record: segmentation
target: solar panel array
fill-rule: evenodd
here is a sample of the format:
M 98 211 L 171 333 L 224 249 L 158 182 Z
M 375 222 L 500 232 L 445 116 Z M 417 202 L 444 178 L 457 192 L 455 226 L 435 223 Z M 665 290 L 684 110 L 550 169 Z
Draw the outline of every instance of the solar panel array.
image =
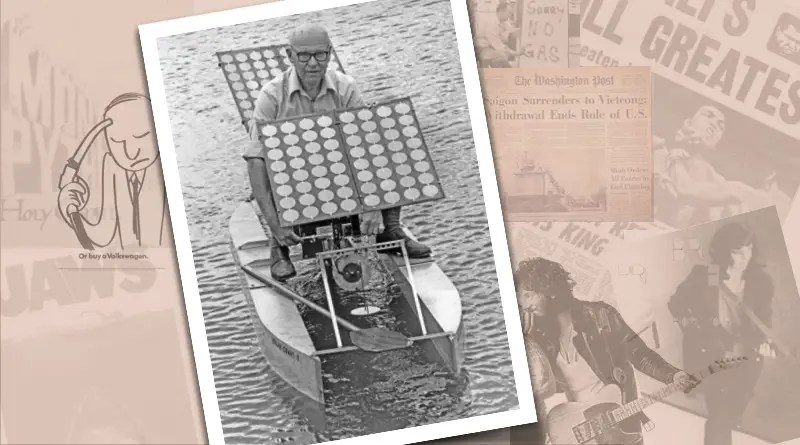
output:
M 281 225 L 291 226 L 431 200 L 443 198 L 444 194 L 409 98 L 403 98 L 380 104 L 282 120 L 259 125 L 260 141 L 265 147 L 268 174 Z
M 220 68 L 222 69 L 235 100 L 242 122 L 246 124 L 251 118 L 256 101 L 263 86 L 289 68 L 291 64 L 286 52 L 287 45 L 272 45 L 260 47 L 220 52 L 216 53 Z M 332 50 L 328 68 L 345 72 L 335 51 Z

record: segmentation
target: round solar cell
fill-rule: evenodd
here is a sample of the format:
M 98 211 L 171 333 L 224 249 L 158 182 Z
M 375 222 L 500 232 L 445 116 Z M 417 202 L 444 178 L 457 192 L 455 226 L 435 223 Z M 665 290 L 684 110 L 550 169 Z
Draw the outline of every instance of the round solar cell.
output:
M 237 90 L 241 90 L 245 88 L 244 84 L 241 82 L 234 82 L 232 85 L 233 89 L 239 91 Z
M 264 141 L 264 145 L 269 148 L 275 148 L 279 146 L 280 145 L 280 141 L 278 138 L 274 137 L 270 137 Z
M 296 171 L 292 173 L 292 178 L 293 178 L 297 181 L 304 181 L 309 178 L 309 174 L 307 170 L 296 170 Z
M 372 172 L 368 170 L 362 170 L 357 173 L 357 177 L 359 181 L 364 182 L 368 182 L 372 180 L 374 176 Z
M 291 178 L 290 177 L 287 173 L 279 173 L 273 176 L 274 183 L 275 182 L 278 184 L 284 184 L 288 183 Z
M 345 172 L 346 168 L 344 164 L 340 162 L 336 162 L 338 163 L 333 163 L 330 167 L 330 171 L 335 174 L 339 175 Z
M 225 65 L 225 70 L 228 72 L 236 72 L 237 68 L 238 67 L 234 64 L 227 64 L 229 65 Z
M 238 81 L 242 78 L 241 77 L 238 73 L 231 73 L 227 75 L 228 79 L 228 80 L 232 82 Z
M 410 157 L 415 161 L 419 161 L 423 159 L 427 156 L 424 150 L 419 149 L 415 149 L 410 153 Z
M 263 52 L 264 57 L 267 58 L 272 58 L 276 55 L 275 54 L 272 50 L 268 49 L 265 49 Z
M 285 197 L 290 195 L 293 191 L 292 187 L 287 185 L 281 185 L 276 188 L 276 193 L 281 196 Z
M 317 195 L 319 199 L 320 200 L 324 202 L 328 202 L 334 199 L 334 193 L 330 190 L 325 189 L 327 190 L 321 190 Z
M 316 182 L 315 180 L 314 182 L 314 186 L 319 189 L 325 189 L 331 186 L 331 180 L 327 178 L 317 178 Z
M 410 138 L 416 136 L 419 132 L 416 127 L 410 126 L 409 126 L 402 129 L 402 133 L 407 137 Z
M 325 202 L 321 207 L 322 211 L 326 214 L 331 215 L 335 213 L 338 209 L 338 206 L 333 202 Z
M 253 99 L 257 99 L 260 93 L 260 91 L 256 90 L 252 90 L 250 93 L 250 95 Z
M 244 118 L 247 120 L 251 119 L 253 114 L 252 111 L 247 110 L 242 112 Z
M 279 201 L 280 206 L 285 209 L 290 209 L 294 207 L 296 203 L 295 199 L 291 197 L 285 197 Z
M 366 153 L 363 147 L 357 146 L 353 147 L 350 151 L 350 155 L 354 157 L 355 158 L 359 158 L 363 157 Z
M 369 167 L 369 163 L 366 159 L 360 158 L 353 162 L 353 166 L 357 169 L 362 170 L 366 169 Z
M 309 219 L 312 219 L 316 217 L 319 213 L 319 209 L 316 207 L 311 206 L 309 207 L 305 207 L 302 212 L 303 216 L 304 216 Z
M 333 151 L 328 153 L 327 157 L 328 161 L 332 162 L 338 162 L 342 160 L 343 156 L 341 152 L 337 151 Z
M 410 107 L 407 103 L 403 102 L 397 104 L 394 108 L 397 113 L 404 114 L 409 113 L 410 109 Z
M 380 199 L 378 196 L 374 195 L 369 195 L 364 197 L 363 201 L 364 201 L 365 205 L 372 207 L 376 206 L 380 203 Z
M 271 125 L 265 125 L 262 130 L 262 134 L 266 136 L 272 136 L 276 134 L 277 133 L 277 129 L 275 126 Z
M 246 55 L 243 53 L 239 53 L 235 55 L 236 60 L 240 62 L 243 62 L 247 60 L 247 55 Z
M 399 133 L 397 130 L 393 129 L 389 129 L 384 133 L 384 137 L 389 140 L 394 140 L 399 138 Z
M 399 175 L 409 175 L 412 171 L 411 167 L 407 164 L 401 164 L 396 167 L 395 170 Z
M 398 120 L 401 124 L 406 126 L 411 125 L 414 123 L 414 119 L 412 115 L 403 115 L 398 118 Z
M 302 136 L 305 141 L 310 142 L 316 140 L 318 137 L 318 133 L 312 130 L 308 130 L 304 132 Z
M 307 119 L 302 119 L 299 123 L 300 128 L 304 130 L 308 130 L 312 128 L 314 125 L 314 121 L 311 119 L 305 118 Z
M 254 90 L 259 88 L 259 86 L 257 82 L 253 80 L 251 80 L 246 82 L 246 85 L 248 89 Z
M 397 164 L 401 164 L 405 163 L 408 159 L 408 157 L 405 153 L 401 152 L 397 152 L 399 153 L 393 153 L 391 157 L 393 162 Z
M 254 51 L 252 51 L 249 55 L 252 60 L 257 60 L 261 59 L 262 55 L 258 52 Z
M 414 164 L 414 169 L 419 172 L 422 173 L 426 172 L 430 169 L 430 165 L 427 161 L 421 161 Z
M 302 153 L 302 148 L 299 146 L 293 145 L 289 147 L 286 150 L 287 155 L 291 156 L 292 157 L 297 157 L 301 155 Z M 290 135 L 293 136 L 295 135 Z
M 400 199 L 400 195 L 396 192 L 392 191 L 387 193 L 383 197 L 386 202 L 390 204 L 394 204 L 398 202 Z
M 394 190 L 397 186 L 396 182 L 391 179 L 388 179 L 381 181 L 381 185 L 380 183 L 381 188 L 385 191 L 390 191 Z
M 347 199 L 341 202 L 341 208 L 344 210 L 349 212 L 353 210 L 357 207 L 357 203 L 353 200 L 351 199 Z
M 293 133 L 296 129 L 295 123 L 289 122 L 288 121 L 281 124 L 280 128 L 282 132 L 287 133 Z
M 346 141 L 350 146 L 356 146 L 361 144 L 362 140 L 358 135 L 352 135 L 347 138 Z
M 314 165 L 319 165 L 323 163 L 325 159 L 324 158 L 321 154 L 317 153 L 315 153 L 308 157 L 309 162 Z
M 339 119 L 341 121 L 345 123 L 350 123 L 354 121 L 355 117 L 352 112 L 344 112 L 340 114 Z
M 418 148 L 422 146 L 422 141 L 418 138 L 411 138 L 406 141 L 406 145 L 411 148 L 414 149 Z
M 415 181 L 414 177 L 408 176 L 404 176 L 400 178 L 400 183 L 402 187 L 408 188 L 414 186 L 416 183 L 416 179 Z
M 305 145 L 305 150 L 310 153 L 315 153 L 319 152 L 321 149 L 321 145 L 315 142 L 310 142 L 306 144 Z
M 275 161 L 281 159 L 284 155 L 283 151 L 280 151 L 282 150 L 276 148 L 276 149 L 269 150 L 267 153 L 267 157 L 271 160 Z
M 424 184 L 429 184 L 433 183 L 435 179 L 432 174 L 428 173 L 423 173 L 418 176 L 419 183 L 420 182 Z
M 287 145 L 289 145 L 293 146 L 299 142 L 299 138 L 297 135 L 293 134 L 288 134 L 283 138 L 283 142 Z M 292 155 L 295 156 L 297 155 Z
M 361 124 L 361 129 L 366 132 L 374 132 L 377 128 L 377 124 L 373 121 L 366 121 Z
M 377 167 L 385 167 L 388 163 L 389 162 L 387 158 L 383 156 L 378 156 L 373 159 L 372 163 Z
M 265 78 L 269 77 L 269 73 L 265 70 L 260 70 L 258 71 L 257 72 L 257 76 L 262 79 L 267 79 Z
M 427 185 L 423 187 L 422 193 L 427 196 L 430 197 L 436 196 L 439 192 L 439 188 L 434 185 Z
M 282 74 L 282 70 L 279 68 L 272 68 L 270 71 L 270 73 L 274 76 L 278 76 Z
M 250 109 L 252 106 L 250 101 L 248 100 L 242 100 L 244 101 L 240 101 L 240 104 L 241 108 L 246 109 Z
M 320 130 L 320 134 L 323 138 L 328 139 L 335 137 L 336 131 L 331 128 L 327 127 Z
M 344 133 L 352 135 L 358 132 L 358 126 L 354 124 L 347 124 L 342 127 L 342 130 Z
M 375 156 L 380 155 L 385 151 L 384 147 L 381 145 L 373 145 L 369 147 L 369 152 L 373 155 Z
M 283 212 L 282 216 L 286 221 L 291 223 L 295 221 L 299 218 L 299 214 L 296 210 L 292 209 Z
M 245 91 L 239 91 L 236 93 L 236 97 L 241 100 L 245 99 L 249 97 L 249 93 Z
M 387 179 L 392 176 L 392 172 L 391 169 L 387 168 L 381 168 L 376 171 L 376 174 L 379 178 L 383 179 Z
M 382 126 L 384 129 L 388 129 L 392 128 L 396 126 L 396 123 L 394 119 L 390 118 L 385 118 L 380 121 L 381 128 Z
M 299 197 L 299 201 L 302 205 L 307 206 L 309 206 L 313 204 L 316 200 L 316 198 L 311 194 L 307 193 L 305 194 L 304 194 Z
M 360 188 L 361 192 L 365 194 L 371 194 L 377 191 L 377 187 L 376 184 L 370 182 L 368 183 L 363 184 Z
M 300 169 L 304 167 L 306 163 L 304 159 L 299 157 L 295 157 L 289 161 L 289 165 L 294 169 Z
M 369 133 L 365 135 L 365 139 L 368 143 L 373 144 L 374 144 L 380 141 L 380 135 L 377 133 Z
M 266 66 L 265 62 L 261 60 L 258 61 L 254 62 L 253 61 L 253 65 L 254 69 L 261 70 L 263 70 Z
M 319 165 L 312 169 L 312 174 L 317 177 L 321 177 L 326 175 L 328 170 L 325 166 Z
M 286 163 L 282 161 L 278 160 L 280 161 L 273 161 L 271 165 L 271 169 L 275 172 L 281 172 L 285 170 L 286 168 Z
M 334 183 L 339 186 L 344 186 L 346 185 L 350 182 L 350 178 L 346 175 L 345 175 L 340 174 L 335 177 L 334 178 Z M 333 168 L 330 169 L 333 170 Z
M 220 61 L 223 63 L 229 63 L 233 61 L 233 57 L 229 54 L 225 54 L 220 56 Z
M 386 117 L 390 115 L 391 114 L 391 110 L 389 107 L 385 106 L 380 106 L 377 110 L 377 114 L 381 117 Z
M 240 63 L 238 66 L 241 71 L 248 71 L 252 68 L 251 67 L 250 63 L 244 62 L 245 63 Z
M 332 119 L 328 116 L 322 116 L 317 119 L 317 124 L 320 126 L 324 127 L 328 127 L 333 124 L 332 123 Z
M 398 141 L 392 141 L 388 143 L 388 148 L 392 151 L 396 152 L 400 151 L 404 149 L 404 146 L 402 142 Z
M 359 111 L 358 111 L 357 115 L 361 120 L 366 121 L 372 118 L 373 114 L 369 109 L 363 109 Z
M 273 58 L 267 60 L 267 65 L 272 68 L 278 67 L 279 66 L 279 62 Z
M 278 51 L 278 54 L 285 57 L 287 55 L 286 48 L 284 47 L 280 47 Z
M 310 183 L 306 181 L 302 181 L 298 183 L 297 183 L 295 187 L 298 193 L 308 193 L 311 191 L 312 187 L 311 183 Z
M 415 200 L 419 198 L 420 197 L 420 193 L 418 189 L 414 188 L 409 188 L 404 191 L 404 195 L 407 199 L 411 200 Z
M 353 196 L 354 192 L 352 188 L 348 187 L 342 187 L 338 189 L 336 193 L 340 198 L 345 199 L 350 197 Z

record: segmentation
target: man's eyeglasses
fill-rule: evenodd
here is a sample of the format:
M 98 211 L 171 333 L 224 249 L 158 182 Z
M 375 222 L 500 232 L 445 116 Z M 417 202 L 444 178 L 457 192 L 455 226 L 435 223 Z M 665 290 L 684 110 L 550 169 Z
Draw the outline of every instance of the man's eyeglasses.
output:
M 328 60 L 330 56 L 330 50 L 326 51 L 320 51 L 312 53 L 310 52 L 295 52 L 296 56 L 299 61 L 304 63 L 310 61 L 312 57 L 319 62 L 323 62 Z

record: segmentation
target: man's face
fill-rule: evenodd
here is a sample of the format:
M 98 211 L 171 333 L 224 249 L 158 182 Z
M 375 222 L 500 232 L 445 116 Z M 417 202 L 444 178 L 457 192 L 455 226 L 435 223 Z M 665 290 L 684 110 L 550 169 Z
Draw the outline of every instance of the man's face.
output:
M 138 171 L 146 168 L 155 162 L 159 154 L 154 133 L 151 126 L 149 101 L 145 98 L 138 98 L 117 104 L 106 113 L 106 118 L 110 118 L 113 123 L 105 130 L 107 143 L 112 156 L 117 164 L 124 169 L 130 171 Z
M 753 252 L 753 244 L 748 244 L 737 249 L 731 250 L 731 255 L 732 267 L 739 270 L 743 270 L 747 268 L 752 258 Z
M 331 45 L 326 36 L 319 36 L 309 35 L 298 39 L 290 45 L 289 53 L 290 59 L 294 67 L 299 78 L 304 86 L 318 85 L 322 80 L 326 72 L 330 58 Z M 325 52 L 326 56 L 321 62 L 315 55 Z
M 703 106 L 686 123 L 687 128 L 691 131 L 692 136 L 698 139 L 707 148 L 715 148 L 721 139 L 725 130 L 725 118 L 721 111 L 714 107 L 710 106 Z
M 547 298 L 542 293 L 531 290 L 522 290 L 522 296 L 521 303 L 522 307 L 533 312 L 536 315 L 541 317 L 547 315 Z

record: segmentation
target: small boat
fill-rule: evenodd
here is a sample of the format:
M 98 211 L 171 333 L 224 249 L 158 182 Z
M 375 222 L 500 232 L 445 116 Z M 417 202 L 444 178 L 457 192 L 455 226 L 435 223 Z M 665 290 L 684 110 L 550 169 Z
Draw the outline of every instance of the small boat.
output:
M 324 403 L 322 356 L 357 352 L 364 353 L 379 353 L 420 343 L 454 373 L 459 373 L 463 362 L 463 335 L 461 302 L 458 290 L 433 259 L 409 260 L 402 246 L 401 255 L 381 252 L 394 246 L 390 243 L 355 245 L 318 252 L 311 261 L 318 260 L 328 303 L 327 309 L 300 295 L 284 283 L 272 279 L 269 272 L 270 257 L 269 237 L 260 221 L 255 201 L 241 203 L 230 218 L 229 226 L 233 256 L 238 266 L 244 293 L 253 313 L 254 327 L 258 335 L 260 348 L 275 372 L 296 389 L 317 402 Z M 397 314 L 413 314 L 413 324 L 421 328 L 419 335 L 408 336 L 382 328 L 365 326 L 365 317 L 350 316 L 351 321 L 336 313 L 331 288 L 342 280 L 330 277 L 325 263 L 331 259 L 364 250 L 377 251 L 381 261 L 401 289 L 409 311 L 401 311 Z M 318 349 L 304 322 L 298 303 L 322 314 L 330 319 L 337 341 L 335 348 Z M 340 329 L 349 331 L 349 340 Z

